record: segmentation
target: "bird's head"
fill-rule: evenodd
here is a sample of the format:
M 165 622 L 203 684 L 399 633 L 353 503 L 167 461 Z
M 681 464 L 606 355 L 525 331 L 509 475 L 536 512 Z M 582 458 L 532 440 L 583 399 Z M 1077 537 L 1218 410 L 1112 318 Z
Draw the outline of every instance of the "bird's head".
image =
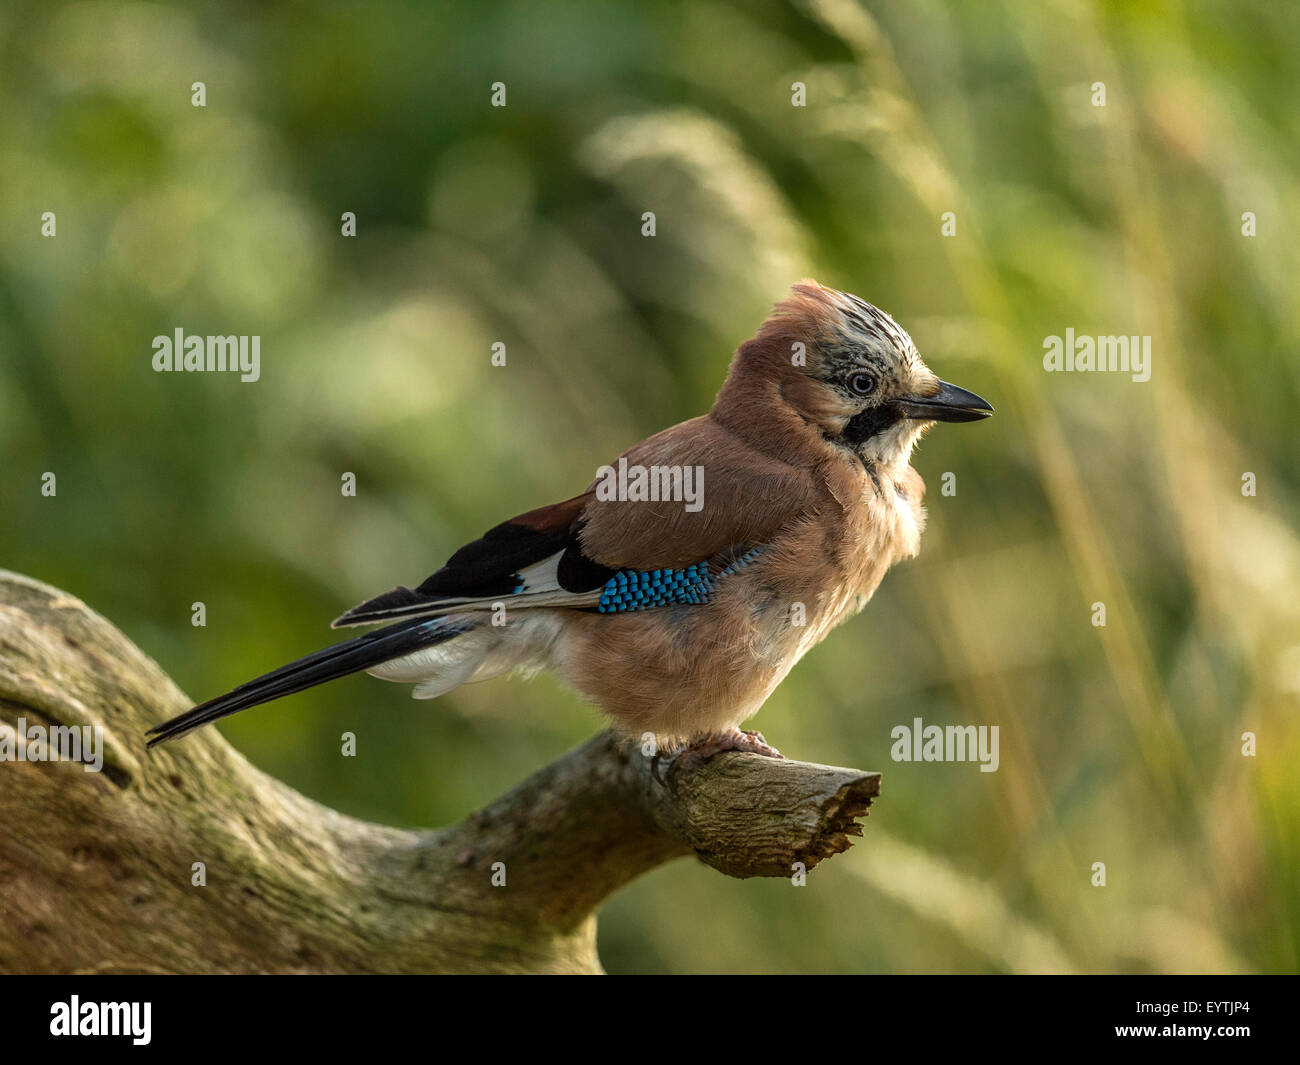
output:
M 795 285 L 790 296 L 777 305 L 756 336 L 740 348 L 715 410 L 733 422 L 740 412 L 756 412 L 762 399 L 788 408 L 829 443 L 851 450 L 866 461 L 888 468 L 905 465 L 916 440 L 932 423 L 977 421 L 991 415 L 995 409 L 976 394 L 940 380 L 924 363 L 909 335 L 888 314 L 855 296 L 807 280 Z

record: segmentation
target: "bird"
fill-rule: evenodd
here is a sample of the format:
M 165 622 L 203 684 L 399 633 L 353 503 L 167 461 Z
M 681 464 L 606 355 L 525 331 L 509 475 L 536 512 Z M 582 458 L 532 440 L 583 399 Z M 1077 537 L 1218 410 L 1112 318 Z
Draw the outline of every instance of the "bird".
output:
M 414 588 L 400 585 L 348 610 L 333 622 L 333 628 L 366 626 L 369 630 L 264 674 L 149 730 L 148 747 L 175 739 L 223 717 L 356 672 L 414 685 L 415 699 L 431 699 L 465 685 L 516 672 L 553 671 L 606 714 L 618 732 L 648 742 L 648 749 L 707 758 L 729 749 L 782 757 L 759 732 L 741 729 L 803 656 L 869 601 L 891 565 L 916 555 L 926 520 L 923 479 L 909 463 L 915 444 L 933 424 L 980 421 L 995 409 L 977 394 L 939 379 L 925 364 L 910 336 L 890 315 L 854 295 L 806 279 L 794 285 L 750 339 L 738 346 L 710 411 L 649 437 L 626 451 L 579 495 L 519 514 L 457 550 L 442 567 Z

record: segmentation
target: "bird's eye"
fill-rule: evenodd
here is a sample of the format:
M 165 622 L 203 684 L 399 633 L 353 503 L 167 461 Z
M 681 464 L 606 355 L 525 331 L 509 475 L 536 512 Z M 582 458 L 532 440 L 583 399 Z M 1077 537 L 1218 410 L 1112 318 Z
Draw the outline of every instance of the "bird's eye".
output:
M 865 396 L 871 394 L 877 387 L 876 377 L 868 373 L 855 373 L 849 379 L 848 383 L 851 390 L 856 394 Z

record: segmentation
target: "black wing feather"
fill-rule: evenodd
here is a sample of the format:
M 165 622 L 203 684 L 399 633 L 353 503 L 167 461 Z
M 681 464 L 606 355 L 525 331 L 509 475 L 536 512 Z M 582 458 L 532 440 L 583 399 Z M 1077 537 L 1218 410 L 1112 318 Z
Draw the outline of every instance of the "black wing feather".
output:
M 583 556 L 578 537 L 583 523 L 582 514 L 592 497 L 590 493 L 520 515 L 496 526 L 452 554 L 447 563 L 414 589 L 400 586 L 364 602 L 346 612 L 333 623 L 334 627 L 386 620 L 408 613 L 424 612 L 445 600 L 503 597 L 513 594 L 521 581 L 521 570 L 563 551 L 556 575 L 563 590 L 577 593 L 590 591 L 603 585 L 615 571 Z

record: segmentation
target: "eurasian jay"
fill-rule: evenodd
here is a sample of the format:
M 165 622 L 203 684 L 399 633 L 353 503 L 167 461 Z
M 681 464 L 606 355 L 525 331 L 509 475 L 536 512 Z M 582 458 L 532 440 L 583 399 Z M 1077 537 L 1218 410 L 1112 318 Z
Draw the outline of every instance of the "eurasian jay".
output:
M 923 480 L 909 464 L 912 447 L 933 422 L 974 422 L 994 413 L 985 399 L 940 380 L 926 367 L 910 337 L 889 315 L 855 296 L 805 280 L 736 352 L 710 412 L 644 439 L 621 456 L 616 491 L 606 473 L 582 494 L 505 521 L 454 553 L 444 566 L 414 589 L 400 586 L 348 610 L 333 626 L 383 625 L 258 677 L 151 730 L 150 746 L 243 710 L 354 672 L 414 684 L 415 699 L 435 698 L 460 686 L 519 670 L 552 669 L 598 706 L 628 735 L 653 734 L 657 751 L 746 749 L 777 756 L 758 734 L 739 731 L 803 655 L 870 599 L 891 564 L 916 555 L 925 521 Z M 671 500 L 684 471 L 697 496 Z

